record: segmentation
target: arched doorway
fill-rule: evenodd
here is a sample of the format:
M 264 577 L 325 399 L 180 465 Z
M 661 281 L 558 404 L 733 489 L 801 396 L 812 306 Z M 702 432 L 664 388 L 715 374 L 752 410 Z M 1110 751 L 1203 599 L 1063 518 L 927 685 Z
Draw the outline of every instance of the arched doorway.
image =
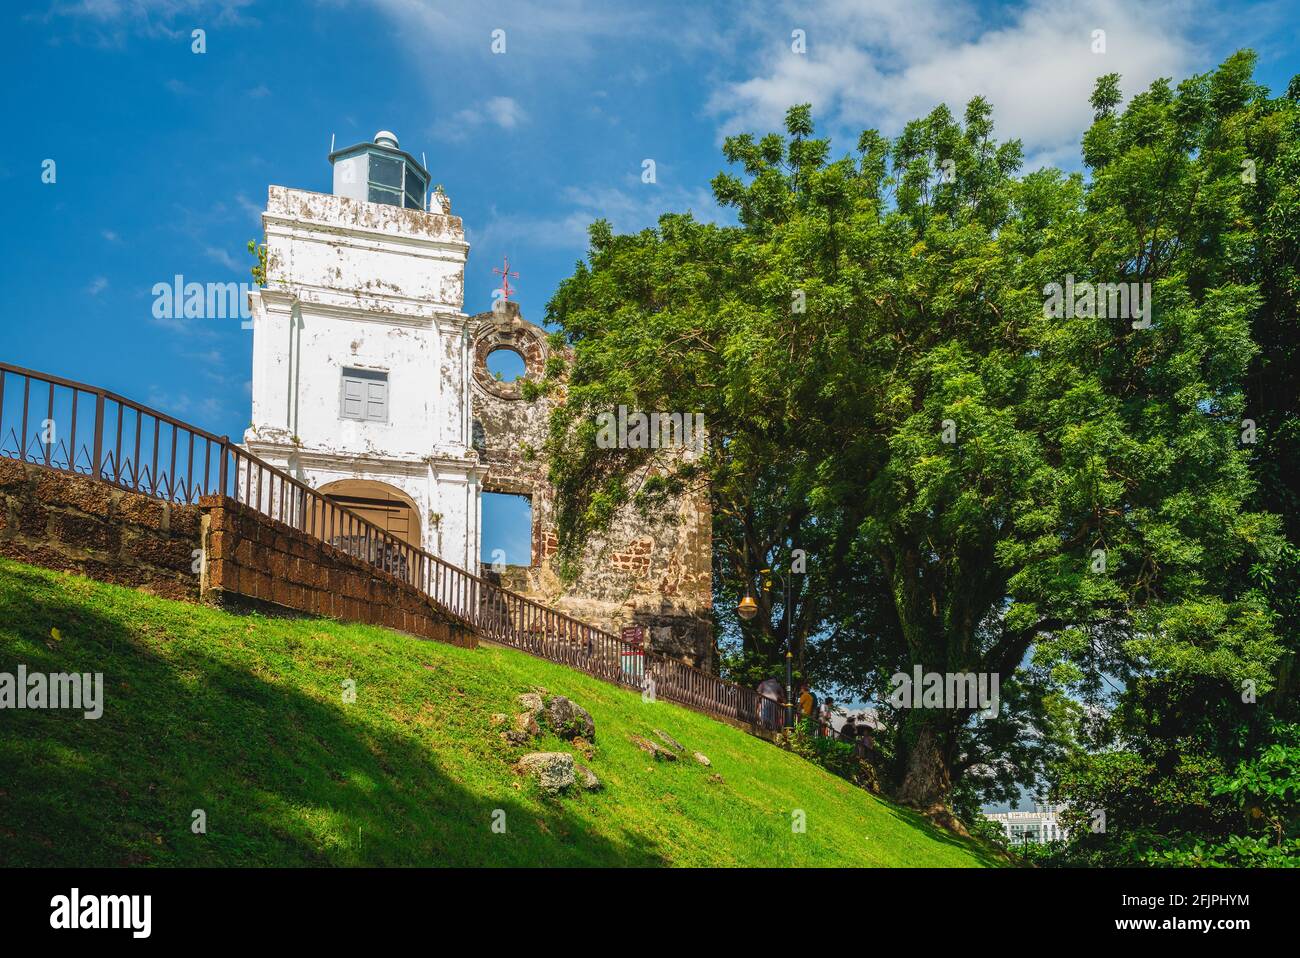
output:
M 360 516 L 386 532 L 417 548 L 422 547 L 419 512 L 413 500 L 396 488 L 385 483 L 373 480 L 347 479 L 324 484 L 319 491 L 330 500 Z

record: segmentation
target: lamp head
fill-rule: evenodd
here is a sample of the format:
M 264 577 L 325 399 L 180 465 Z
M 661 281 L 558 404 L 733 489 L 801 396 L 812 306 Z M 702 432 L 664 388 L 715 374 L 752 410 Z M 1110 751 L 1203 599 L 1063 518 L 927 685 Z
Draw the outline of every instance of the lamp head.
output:
M 747 591 L 736 607 L 737 614 L 745 621 L 750 621 L 758 614 L 758 607 L 756 602 L 752 595 Z

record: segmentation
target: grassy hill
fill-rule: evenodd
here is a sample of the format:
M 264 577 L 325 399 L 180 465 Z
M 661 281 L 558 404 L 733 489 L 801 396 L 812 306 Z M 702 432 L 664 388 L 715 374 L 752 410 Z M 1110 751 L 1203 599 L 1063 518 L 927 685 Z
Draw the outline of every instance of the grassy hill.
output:
M 975 866 L 992 863 L 981 851 L 763 741 L 670 703 L 644 703 L 640 696 L 508 649 L 457 649 L 372 627 L 229 614 L 0 559 L 0 672 L 103 672 L 105 706 L 100 720 L 58 710 L 0 712 L 0 861 L 7 865 L 720 865 Z M 569 696 L 589 710 L 597 725 L 596 755 L 588 764 L 605 783 L 604 791 L 551 798 L 514 774 L 510 765 L 525 749 L 508 746 L 491 726 L 492 713 L 517 713 L 516 696 L 537 686 Z M 712 769 L 692 762 L 656 763 L 628 739 L 658 728 L 712 759 Z M 206 811 L 207 834 L 191 833 L 192 810 Z M 533 749 L 566 751 L 566 742 L 544 737 Z M 791 831 L 793 809 L 806 814 L 806 833 Z M 506 812 L 506 833 L 490 828 L 495 809 Z M 356 703 L 343 702 L 342 684 L 356 681 Z

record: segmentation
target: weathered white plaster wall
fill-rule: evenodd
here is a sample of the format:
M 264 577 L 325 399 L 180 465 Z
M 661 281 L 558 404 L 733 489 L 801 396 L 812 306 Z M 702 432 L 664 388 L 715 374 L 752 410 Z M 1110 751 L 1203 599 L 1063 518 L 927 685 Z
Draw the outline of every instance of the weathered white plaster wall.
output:
M 460 218 L 273 186 L 263 218 L 268 250 L 266 287 L 250 294 L 254 326 L 252 423 L 245 435 L 246 448 L 316 487 L 341 478 L 371 478 L 400 488 L 419 505 L 423 547 L 464 568 L 476 571 L 479 544 L 478 469 L 470 438 L 468 319 L 462 311 L 464 266 L 468 251 Z M 388 384 L 388 422 L 362 422 L 341 417 L 340 386 L 344 367 L 386 372 Z

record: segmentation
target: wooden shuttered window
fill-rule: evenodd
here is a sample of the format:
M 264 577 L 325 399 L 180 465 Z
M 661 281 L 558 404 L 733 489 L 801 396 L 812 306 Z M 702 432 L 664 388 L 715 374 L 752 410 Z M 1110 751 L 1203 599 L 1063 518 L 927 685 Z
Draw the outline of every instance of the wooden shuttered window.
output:
M 363 421 L 388 422 L 388 382 L 387 373 L 369 370 L 345 368 L 342 373 L 340 414 L 342 418 Z

